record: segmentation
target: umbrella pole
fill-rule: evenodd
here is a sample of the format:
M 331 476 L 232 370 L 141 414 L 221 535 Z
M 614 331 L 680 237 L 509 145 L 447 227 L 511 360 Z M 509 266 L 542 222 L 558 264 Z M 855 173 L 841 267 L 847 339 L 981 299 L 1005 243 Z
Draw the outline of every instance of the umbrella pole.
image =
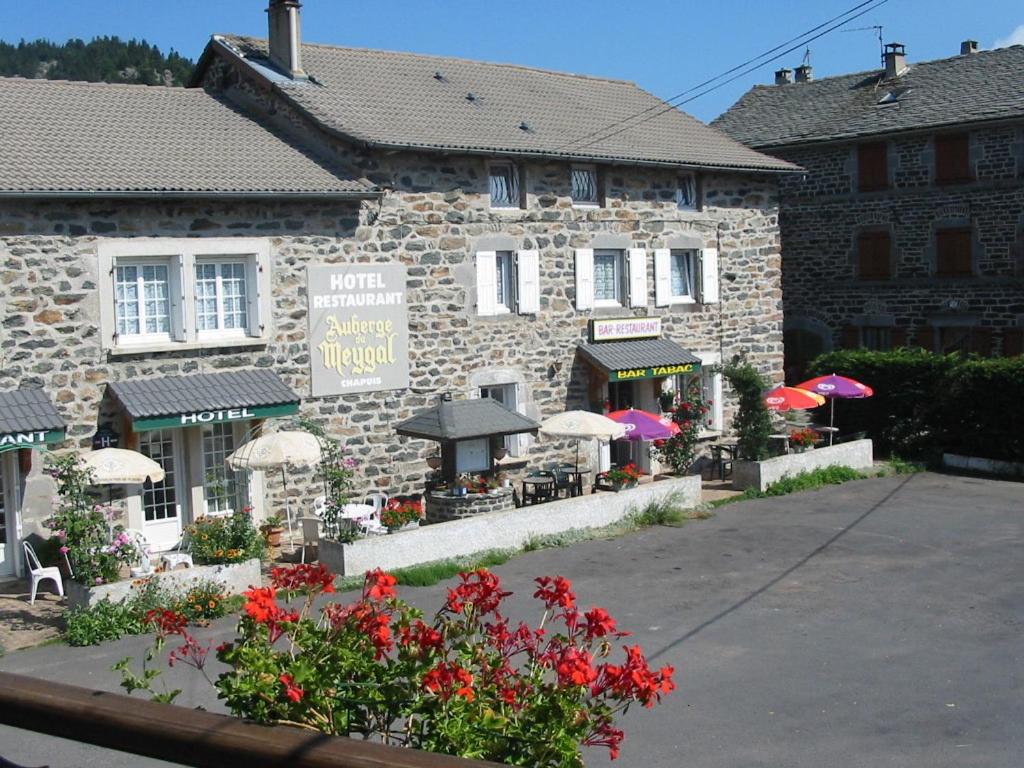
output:
M 290 506 L 290 499 L 288 493 L 286 468 L 282 465 L 282 479 L 285 497 L 286 511 L 286 516 L 289 534 L 289 544 L 293 546 L 294 542 L 293 526 Z
M 834 409 L 835 397 L 830 398 L 830 420 L 829 445 L 832 446 L 833 444 L 834 432 L 830 430 L 834 427 Z

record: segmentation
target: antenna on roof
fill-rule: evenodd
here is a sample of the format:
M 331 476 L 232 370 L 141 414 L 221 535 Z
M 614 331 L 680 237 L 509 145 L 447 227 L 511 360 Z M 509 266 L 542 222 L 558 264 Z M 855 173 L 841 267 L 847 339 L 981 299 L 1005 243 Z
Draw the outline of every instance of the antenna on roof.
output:
M 803 66 L 811 66 L 811 48 L 807 47 L 804 54 L 802 61 Z
M 880 60 L 884 67 L 884 53 L 883 30 L 883 25 L 873 25 L 871 26 L 842 30 L 845 32 L 868 31 L 876 31 L 879 44 Z

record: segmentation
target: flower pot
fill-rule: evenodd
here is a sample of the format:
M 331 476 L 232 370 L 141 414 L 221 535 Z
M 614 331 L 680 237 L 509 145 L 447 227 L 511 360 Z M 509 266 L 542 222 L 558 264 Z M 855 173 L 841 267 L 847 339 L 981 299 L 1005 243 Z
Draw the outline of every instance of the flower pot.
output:
M 280 526 L 274 527 L 266 527 L 261 530 L 269 548 L 276 548 L 280 547 L 282 534 L 284 529 Z
M 621 482 L 612 482 L 612 486 L 613 490 L 617 492 L 624 489 L 629 489 L 634 488 L 638 485 L 638 481 L 625 481 Z

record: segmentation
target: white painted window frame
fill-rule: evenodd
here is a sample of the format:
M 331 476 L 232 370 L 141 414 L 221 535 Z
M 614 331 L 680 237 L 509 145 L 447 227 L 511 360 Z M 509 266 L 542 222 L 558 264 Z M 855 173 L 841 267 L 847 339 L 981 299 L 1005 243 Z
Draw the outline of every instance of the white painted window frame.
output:
M 700 180 L 696 172 L 683 172 L 677 175 L 676 202 L 676 206 L 679 211 L 688 212 L 700 212 L 701 208 L 701 197 Z M 684 205 L 682 202 L 682 192 L 684 180 L 691 181 L 693 188 L 693 201 L 692 205 Z
M 629 300 L 629 289 L 627 273 L 627 250 L 602 248 L 593 250 L 592 272 L 591 283 L 593 294 L 593 307 L 598 308 L 622 308 L 628 306 Z M 596 264 L 598 257 L 603 257 L 614 254 L 615 260 L 615 273 L 614 277 L 617 299 L 599 299 L 596 295 Z
M 257 271 L 254 258 L 242 256 L 206 257 L 196 258 L 192 273 L 194 281 L 193 292 L 194 320 L 196 324 L 196 337 L 201 340 L 232 340 L 256 335 L 254 325 L 252 293 L 254 288 Z M 244 268 L 246 316 L 246 327 L 229 329 L 225 327 L 223 276 L 223 266 L 229 264 L 242 264 Z M 201 330 L 198 327 L 198 299 L 195 290 L 200 278 L 195 274 L 198 267 L 212 265 L 216 268 L 215 291 L 217 328 Z
M 133 238 L 100 241 L 97 246 L 101 344 L 103 350 L 113 355 L 235 346 L 265 345 L 272 339 L 273 313 L 271 279 L 272 267 L 270 241 L 265 238 Z M 115 266 L 162 261 L 170 264 L 172 329 L 170 337 L 147 338 L 138 336 L 123 338 L 116 336 L 115 285 Z M 195 316 L 195 263 L 233 259 L 246 260 L 247 310 L 249 327 L 245 333 L 197 331 Z
M 700 288 L 699 277 L 702 266 L 702 258 L 701 249 L 678 249 L 668 249 L 667 277 L 669 294 L 668 299 L 668 304 L 696 304 Z M 675 258 L 681 255 L 691 259 L 691 275 L 693 292 L 689 294 L 676 294 L 672 288 L 672 273 Z
M 110 276 L 114 298 L 113 332 L 118 334 L 118 343 L 127 346 L 147 345 L 165 343 L 172 343 L 182 338 L 184 325 L 180 300 L 175 298 L 181 294 L 180 254 L 160 254 L 120 259 L 113 265 Z M 145 327 L 147 317 L 145 310 L 144 281 L 141 273 L 144 267 L 161 266 L 167 268 L 168 314 L 169 330 L 165 333 L 156 332 L 152 333 L 141 330 Z M 140 333 L 120 335 L 117 330 L 116 303 L 117 271 L 118 269 L 137 268 L 140 273 L 136 280 L 139 325 Z
M 723 383 L 723 377 L 721 372 L 710 373 L 708 369 L 718 366 L 721 362 L 721 353 L 716 351 L 694 353 L 702 362 L 700 374 L 702 396 L 710 388 L 712 403 L 708 413 L 711 418 L 711 425 L 703 424 L 701 428 L 701 435 L 710 435 L 719 434 L 724 431 Z
M 515 311 L 518 292 L 517 285 L 516 253 L 512 251 L 495 251 L 495 314 L 510 314 Z M 497 278 L 500 274 L 502 278 L 503 296 L 497 294 Z

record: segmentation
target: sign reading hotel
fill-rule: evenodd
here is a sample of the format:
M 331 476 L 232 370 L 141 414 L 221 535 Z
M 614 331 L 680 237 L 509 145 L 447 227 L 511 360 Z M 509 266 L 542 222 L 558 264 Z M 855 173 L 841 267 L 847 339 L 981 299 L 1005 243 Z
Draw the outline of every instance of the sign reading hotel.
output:
M 309 334 L 312 396 L 320 396 L 399 389 L 409 387 L 408 334 L 406 291 L 406 266 L 399 264 L 341 264 L 307 267 Z
M 661 336 L 661 317 L 633 317 L 632 318 L 596 319 L 591 321 L 591 338 L 592 342 L 627 340 L 649 338 L 657 338 Z

